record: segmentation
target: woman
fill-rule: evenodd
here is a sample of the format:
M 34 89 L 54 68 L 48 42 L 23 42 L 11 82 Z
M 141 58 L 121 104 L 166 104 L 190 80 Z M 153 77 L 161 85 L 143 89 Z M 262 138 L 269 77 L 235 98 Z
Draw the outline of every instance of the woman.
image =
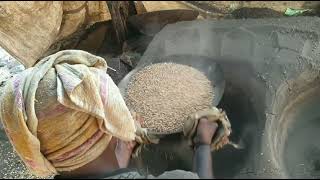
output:
M 56 53 L 41 60 L 33 67 L 27 69 L 16 76 L 7 83 L 0 102 L 0 115 L 7 135 L 11 143 L 22 160 L 31 172 L 36 176 L 45 177 L 52 175 L 61 175 L 55 177 L 75 177 L 79 178 L 95 177 L 104 178 L 116 175 L 120 176 L 128 165 L 133 149 L 136 144 L 135 140 L 139 140 L 139 143 L 149 143 L 158 141 L 150 138 L 144 129 L 139 128 L 127 108 L 117 87 L 106 73 L 107 65 L 104 59 L 80 50 L 67 50 Z M 212 178 L 210 144 L 217 126 L 217 124 L 202 118 L 197 128 L 195 147 L 195 169 L 199 176 L 205 178 Z M 164 175 L 198 177 L 192 173 L 176 171 Z M 139 173 L 131 172 L 134 177 L 139 177 Z

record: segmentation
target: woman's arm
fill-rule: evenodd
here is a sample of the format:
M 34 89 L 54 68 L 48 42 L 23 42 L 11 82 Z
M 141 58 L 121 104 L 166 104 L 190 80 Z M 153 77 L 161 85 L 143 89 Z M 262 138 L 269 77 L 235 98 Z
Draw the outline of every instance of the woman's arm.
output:
M 197 172 L 198 176 L 202 179 L 212 179 L 213 177 L 212 163 L 211 150 L 209 145 L 200 145 L 195 149 L 194 162 L 194 171 Z
M 218 126 L 217 123 L 209 122 L 207 119 L 203 118 L 199 120 L 199 122 L 196 135 L 194 139 L 195 147 L 195 151 L 193 163 L 193 168 L 194 172 L 196 172 L 201 179 L 210 179 L 214 178 L 213 174 L 212 161 L 211 150 L 210 145 L 213 137 L 216 131 Z

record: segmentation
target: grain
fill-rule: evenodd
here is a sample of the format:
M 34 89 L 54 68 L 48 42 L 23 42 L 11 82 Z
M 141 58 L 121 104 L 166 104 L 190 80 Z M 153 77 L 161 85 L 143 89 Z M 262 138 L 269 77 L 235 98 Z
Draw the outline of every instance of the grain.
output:
M 171 63 L 159 63 L 145 67 L 134 75 L 128 86 L 127 93 L 125 99 L 129 108 L 136 112 L 141 114 L 144 119 L 142 123 L 142 127 L 147 128 L 151 131 L 158 133 L 168 134 L 182 131 L 183 121 L 192 113 L 210 107 L 214 96 L 211 83 L 203 73 L 189 66 Z

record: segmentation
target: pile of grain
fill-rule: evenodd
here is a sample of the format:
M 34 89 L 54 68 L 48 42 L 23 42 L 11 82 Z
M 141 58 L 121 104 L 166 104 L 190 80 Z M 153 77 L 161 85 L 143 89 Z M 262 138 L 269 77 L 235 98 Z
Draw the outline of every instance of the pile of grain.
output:
M 142 122 L 142 126 L 154 132 L 167 134 L 172 133 L 181 132 L 183 123 L 187 116 L 199 110 L 210 107 L 214 96 L 211 83 L 203 73 L 189 66 L 171 63 L 160 63 L 145 67 L 133 76 L 131 81 L 128 86 L 126 100 L 128 107 L 136 112 L 141 114 L 144 118 L 144 122 Z

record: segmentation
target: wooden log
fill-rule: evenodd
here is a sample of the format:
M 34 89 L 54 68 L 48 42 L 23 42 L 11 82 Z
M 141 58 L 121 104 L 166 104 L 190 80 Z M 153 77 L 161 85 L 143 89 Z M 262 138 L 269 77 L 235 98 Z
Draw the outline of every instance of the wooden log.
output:
M 120 46 L 122 47 L 123 44 L 128 37 L 129 36 L 128 25 L 127 18 L 128 20 L 129 16 L 137 14 L 137 12 L 135 8 L 135 5 L 133 1 L 107 1 L 107 5 L 110 12 L 114 29 L 116 33 L 117 39 Z

